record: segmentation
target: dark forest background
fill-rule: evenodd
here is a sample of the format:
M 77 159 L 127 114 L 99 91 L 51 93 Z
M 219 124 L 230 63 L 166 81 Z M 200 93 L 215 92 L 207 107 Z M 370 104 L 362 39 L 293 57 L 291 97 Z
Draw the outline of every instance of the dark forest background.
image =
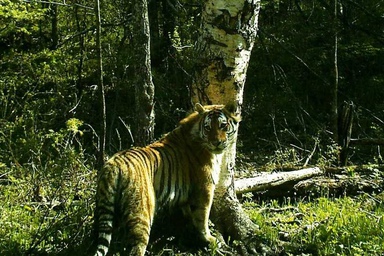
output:
M 332 109 L 335 78 L 335 49 L 337 53 L 338 82 L 337 97 L 339 107 L 344 101 L 353 102 L 355 116 L 352 137 L 379 138 L 383 136 L 383 56 L 383 3 L 379 1 L 345 1 L 338 1 L 337 16 L 332 1 L 262 1 L 258 38 L 253 51 L 246 81 L 243 117 L 240 134 L 243 145 L 240 149 L 257 157 L 270 155 L 276 150 L 293 150 L 298 154 L 306 154 L 312 150 L 315 144 L 321 149 L 336 143 L 332 141 Z M 0 7 L 1 27 L 0 31 L 1 59 L 1 106 L 0 161 L 7 166 L 28 163 L 33 156 L 32 152 L 43 151 L 46 158 L 51 155 L 52 149 L 47 140 L 52 134 L 68 128 L 65 123 L 75 117 L 82 125 L 81 146 L 90 155 L 97 149 L 101 126 L 101 100 L 98 94 L 97 57 L 95 38 L 95 17 L 92 1 L 67 1 L 62 3 L 20 2 L 4 0 Z M 151 29 L 151 53 L 153 78 L 155 86 L 156 138 L 172 129 L 191 107 L 189 87 L 193 76 L 194 44 L 199 26 L 199 16 L 201 5 L 198 1 L 164 1 L 149 1 L 149 13 Z M 133 57 L 131 42 L 136 33 L 132 29 L 131 1 L 103 1 L 102 6 L 102 43 L 107 105 L 107 152 L 111 153 L 130 146 L 135 135 L 131 128 L 135 122 L 134 104 Z M 351 161 L 371 161 L 381 153 L 373 146 L 354 149 Z
M 20 235 L 24 242 L 17 244 L 7 243 L 6 251 L 26 249 L 30 252 L 38 249 L 49 236 L 53 251 L 60 247 L 61 240 L 81 238 L 85 229 L 79 228 L 76 235 L 68 231 L 74 223 L 87 223 L 87 216 L 91 216 L 92 191 L 83 188 L 92 187 L 102 131 L 102 103 L 98 86 L 98 64 L 96 42 L 96 19 L 93 1 L 69 0 L 61 2 L 0 0 L 0 185 L 4 187 L 2 197 L 12 200 L 2 218 L 4 229 L 0 233 L 0 241 L 16 241 Z M 353 117 L 350 139 L 363 140 L 367 143 L 351 143 L 346 164 L 382 163 L 381 145 L 384 134 L 384 2 L 380 0 L 349 0 L 327 1 L 274 0 L 261 2 L 258 35 L 248 69 L 238 147 L 239 162 L 251 162 L 257 165 L 312 165 L 335 166 L 339 164 L 340 143 L 335 136 L 333 108 L 336 100 L 340 113 L 343 106 L 349 106 Z M 194 46 L 200 24 L 201 0 L 150 0 L 149 4 L 152 74 L 155 87 L 156 138 L 173 129 L 177 123 L 192 107 L 190 92 L 194 70 Z M 132 0 L 107 1 L 101 1 L 102 32 L 101 38 L 107 113 L 107 137 L 106 150 L 108 155 L 133 145 L 135 134 L 135 86 L 133 76 L 134 50 L 131 39 L 136 35 L 132 25 Z M 42 224 L 32 217 L 39 210 L 40 219 L 55 218 L 58 214 L 27 202 L 52 202 L 65 202 L 72 207 L 62 208 L 63 219 Z M 23 223 L 37 221 L 27 232 Z M 52 232 L 60 224 L 61 233 Z M 16 227 L 13 220 L 18 218 L 20 225 Z M 80 200 L 78 205 L 73 206 L 72 201 Z

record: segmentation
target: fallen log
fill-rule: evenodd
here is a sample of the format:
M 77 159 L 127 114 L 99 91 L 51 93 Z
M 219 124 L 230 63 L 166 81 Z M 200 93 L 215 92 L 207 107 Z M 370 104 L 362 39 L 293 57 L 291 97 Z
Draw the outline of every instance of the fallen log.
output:
M 345 195 L 356 195 L 360 193 L 382 193 L 384 186 L 384 180 L 382 174 L 373 177 L 370 175 L 362 175 L 364 176 L 356 175 L 352 176 L 344 175 L 336 175 L 332 178 L 328 177 L 315 177 L 307 180 L 303 180 L 295 184 L 293 188 L 297 194 L 307 194 L 309 193 L 313 195 L 320 194 L 324 194 L 336 196 Z
M 355 174 L 364 175 L 368 175 L 376 173 L 380 173 L 384 172 L 384 165 L 380 164 L 371 164 L 367 165 L 355 165 L 340 167 L 328 167 L 324 168 L 324 174 L 325 174 L 332 177 L 333 176 L 339 174 L 349 175 L 352 176 Z
M 297 182 L 317 176 L 324 174 L 318 167 L 312 167 L 314 168 L 309 168 L 298 170 L 286 172 L 263 173 L 258 176 L 250 178 L 246 178 L 237 180 L 235 180 L 235 184 L 236 194 L 240 195 L 247 192 L 251 192 L 262 191 L 288 183 L 293 181 Z

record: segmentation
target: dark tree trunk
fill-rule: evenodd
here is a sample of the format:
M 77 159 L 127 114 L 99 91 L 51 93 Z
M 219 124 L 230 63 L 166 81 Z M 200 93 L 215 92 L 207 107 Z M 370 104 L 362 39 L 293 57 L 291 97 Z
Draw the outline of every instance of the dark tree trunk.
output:
M 148 5 L 147 0 L 137 0 L 134 5 L 134 17 L 133 28 L 134 34 L 133 41 L 135 52 L 135 62 L 134 67 L 135 75 L 135 104 L 136 118 L 135 141 L 135 145 L 142 146 L 147 144 L 153 140 L 155 120 L 154 109 L 154 85 L 152 80 L 150 52 L 150 31 L 148 15 Z
M 351 102 L 344 102 L 341 107 L 339 112 L 338 121 L 338 143 L 341 149 L 340 148 L 339 165 L 342 166 L 346 166 L 347 164 L 349 147 L 351 139 L 352 130 L 353 122 L 354 108 L 354 104 Z
M 51 17 L 52 21 L 51 30 L 51 38 L 52 42 L 51 49 L 53 50 L 57 49 L 58 43 L 58 8 L 57 4 L 52 4 L 50 8 L 51 8 Z

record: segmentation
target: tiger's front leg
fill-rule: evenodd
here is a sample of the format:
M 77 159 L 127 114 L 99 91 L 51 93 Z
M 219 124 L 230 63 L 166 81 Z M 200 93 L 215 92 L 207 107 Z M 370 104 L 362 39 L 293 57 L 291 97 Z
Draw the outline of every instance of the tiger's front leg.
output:
M 211 235 L 208 225 L 209 219 L 210 210 L 212 205 L 215 185 L 211 184 L 207 186 L 197 189 L 197 193 L 192 196 L 193 197 L 189 204 L 183 207 L 183 211 L 184 215 L 191 218 L 193 225 L 197 231 L 202 242 L 211 244 L 215 242 L 216 238 Z

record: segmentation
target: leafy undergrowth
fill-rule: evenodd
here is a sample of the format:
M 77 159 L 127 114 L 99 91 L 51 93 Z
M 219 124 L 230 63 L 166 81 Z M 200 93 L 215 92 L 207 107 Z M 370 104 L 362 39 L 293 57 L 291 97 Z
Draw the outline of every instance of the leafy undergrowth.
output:
M 298 200 L 286 199 L 281 202 L 273 200 L 258 203 L 251 199 L 244 200 L 244 209 L 261 228 L 256 235 L 262 238 L 270 248 L 276 248 L 280 255 L 382 255 L 384 251 L 384 193 L 376 195 L 363 194 L 357 197 L 347 197 L 333 198 L 321 197 L 310 200 Z M 54 200 L 39 203 L 31 201 L 31 194 L 30 187 L 27 181 L 19 181 L 1 185 L 0 200 L 2 204 L 0 215 L 0 255 L 85 255 L 90 247 L 89 237 L 92 224 L 92 212 L 94 207 L 92 202 L 93 190 L 85 191 L 80 198 L 73 188 L 63 187 L 57 189 L 67 192 L 57 197 L 59 203 L 53 203 Z M 156 248 L 156 252 L 149 255 L 211 255 L 234 254 L 235 249 L 219 250 L 212 248 L 208 250 L 191 252 L 172 243 L 172 237 L 165 240 L 169 241 L 163 248 Z M 155 245 L 151 244 L 149 248 L 154 249 Z
M 73 134 L 79 134 L 77 130 L 68 126 L 68 132 L 50 132 L 41 143 L 30 144 L 22 142 L 12 148 L 26 147 L 24 151 L 32 152 L 30 158 L 22 164 L 15 160 L 10 164 L 0 163 L 0 255 L 88 255 L 92 247 L 90 240 L 93 221 L 96 170 L 92 166 L 92 157 L 84 155 L 81 145 Z M 279 201 L 267 200 L 256 202 L 252 196 L 245 196 L 244 207 L 252 219 L 261 228 L 254 234 L 279 255 L 384 255 L 384 194 L 369 194 L 365 193 L 355 197 L 324 197 L 299 199 L 286 197 Z M 171 236 L 161 238 L 148 246 L 151 255 L 235 255 L 236 240 L 230 243 L 231 248 L 213 248 L 191 252 L 189 248 L 181 247 L 177 239 Z M 33 132 L 29 137 L 33 138 Z M 186 240 L 190 237 L 186 234 Z
M 92 158 L 85 154 L 78 137 L 79 132 L 76 128 L 81 124 L 71 121 L 67 121 L 67 128 L 56 132 L 52 130 L 43 135 L 37 131 L 25 131 L 19 136 L 23 138 L 12 142 L 11 136 L 0 136 L 0 142 L 8 146 L 8 156 L 4 154 L 0 161 L 0 255 L 56 255 L 64 252 L 69 249 L 83 244 L 83 242 L 89 235 L 93 214 L 96 171 L 93 170 Z
M 46 186 L 43 197 L 39 198 L 35 191 L 35 187 L 28 178 L 15 180 L 10 184 L 0 185 L 0 200 L 1 204 L 0 213 L 0 255 L 56 255 L 64 252 L 70 248 L 81 245 L 89 235 L 90 228 L 92 224 L 93 200 L 91 196 L 93 193 L 91 189 L 86 189 L 80 180 L 90 178 L 90 174 L 85 177 L 79 177 L 76 183 L 68 181 L 67 177 L 61 177 L 62 184 L 56 184 L 52 187 Z M 80 192 L 79 189 L 85 189 Z

